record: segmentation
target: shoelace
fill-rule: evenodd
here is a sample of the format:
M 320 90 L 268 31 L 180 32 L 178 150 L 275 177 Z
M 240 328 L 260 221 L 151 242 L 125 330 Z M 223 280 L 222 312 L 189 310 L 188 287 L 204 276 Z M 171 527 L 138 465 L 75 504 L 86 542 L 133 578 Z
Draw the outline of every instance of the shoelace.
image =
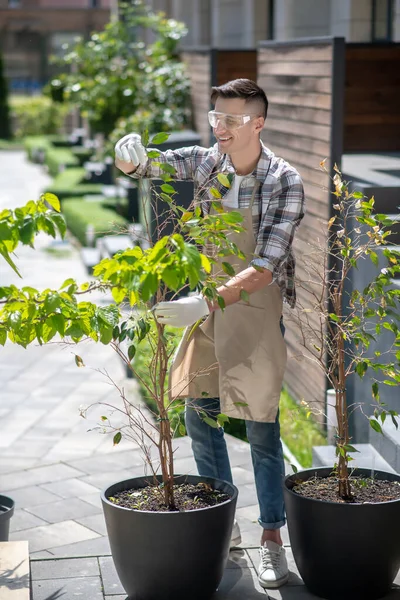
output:
M 271 567 L 276 570 L 279 566 L 280 558 L 280 552 L 273 551 L 266 547 L 262 547 L 260 552 L 261 556 L 261 560 L 263 569 L 266 569 Z

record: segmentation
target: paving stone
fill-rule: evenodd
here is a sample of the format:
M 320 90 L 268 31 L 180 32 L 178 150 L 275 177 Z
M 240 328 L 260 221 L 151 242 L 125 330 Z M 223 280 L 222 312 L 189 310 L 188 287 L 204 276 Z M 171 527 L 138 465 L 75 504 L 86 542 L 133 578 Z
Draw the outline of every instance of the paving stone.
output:
M 249 555 L 244 549 L 238 550 L 231 550 L 229 554 L 229 558 L 226 565 L 226 569 L 239 568 L 253 568 L 253 565 Z
M 76 469 L 67 465 L 61 464 L 56 464 L 40 467 L 35 467 L 27 471 L 19 472 L 15 474 L 11 473 L 0 476 L 0 488 L 11 490 L 25 487 L 31 485 L 50 483 L 57 481 L 81 476 L 83 474 Z
M 33 600 L 53 600 L 65 598 L 65 600 L 80 597 L 85 598 L 90 598 L 90 600 L 103 600 L 104 597 L 102 591 L 100 577 L 79 577 L 72 579 L 51 579 L 32 582 Z
M 89 540 L 65 545 L 49 549 L 54 556 L 61 557 L 86 556 L 99 556 L 110 555 L 111 553 L 108 537 L 104 536 L 97 536 L 97 537 Z
M 96 532 L 103 536 L 107 535 L 107 531 L 104 517 L 103 513 L 98 514 L 82 518 L 76 518 L 75 520 L 82 525 Z
M 2 456 L 9 457 L 23 457 L 28 456 L 36 458 L 41 464 L 43 458 L 52 446 L 52 442 L 43 442 L 39 440 L 31 441 L 25 441 L 21 438 L 10 447 L 6 449 L 2 452 Z M 37 483 L 34 479 L 31 483 Z
M 107 455 L 95 456 L 89 458 L 74 460 L 68 460 L 67 464 L 89 475 L 93 475 L 97 473 L 103 473 L 112 469 L 120 470 L 140 466 L 144 464 L 143 456 L 140 451 L 135 451 L 113 452 L 111 448 L 111 453 Z
M 45 550 L 44 551 L 32 552 L 30 552 L 30 560 L 35 559 L 52 558 L 53 556 L 49 551 Z
M 36 561 L 31 561 L 31 576 L 33 581 L 36 581 L 46 579 L 61 579 L 79 577 L 96 577 L 100 576 L 99 566 L 97 558 L 93 557 L 89 558 L 63 559 Z
M 102 490 L 114 483 L 132 478 L 134 477 L 143 475 L 143 468 L 138 466 L 138 471 L 135 469 L 117 471 L 113 471 L 104 473 L 99 473 L 89 476 L 82 478 L 82 480 L 91 485 L 101 490 Z
M 242 485 L 238 485 L 239 495 L 238 494 L 237 508 L 241 508 L 247 506 L 255 505 L 257 502 L 257 497 L 255 488 L 255 484 L 246 484 Z
M 120 582 L 113 562 L 112 557 L 100 557 L 99 562 L 102 580 L 103 582 L 104 592 L 106 595 L 119 594 L 124 594 L 124 590 Z
M 36 458 L 20 458 L 16 457 L 12 458 L 6 458 L 2 455 L 0 466 L 0 474 L 10 473 L 28 469 L 36 465 L 38 461 Z
M 23 509 L 14 510 L 14 514 L 10 522 L 10 531 L 18 531 L 27 529 L 39 526 L 48 524 L 46 521 L 28 512 Z
M 29 556 L 28 543 L 24 541 L 18 542 L 0 542 L 0 600 L 29 600 Z
M 98 508 L 80 500 L 77 498 L 67 498 L 53 503 L 31 507 L 27 510 L 37 517 L 44 519 L 49 523 L 56 523 L 72 519 L 76 520 L 78 518 L 92 515 L 98 513 Z
M 86 502 L 101 509 L 102 511 L 102 505 L 101 498 L 99 490 L 98 491 L 97 489 L 95 494 L 91 494 L 80 497 L 81 500 Z
M 187 475 L 198 475 L 197 467 L 195 461 L 193 457 L 186 457 L 182 458 L 174 458 L 174 471 L 176 474 Z
M 15 502 L 17 508 L 27 508 L 43 504 L 47 504 L 55 501 L 59 501 L 60 497 L 43 489 L 38 486 L 31 486 L 24 488 L 16 489 L 8 491 L 2 491 L 3 494 L 11 497 Z
M 98 490 L 94 487 L 85 482 L 80 479 L 73 478 L 53 483 L 44 484 L 40 487 L 63 498 L 79 497 L 83 495 L 88 495 L 96 493 L 98 494 Z
M 268 597 L 258 584 L 256 573 L 254 569 L 246 568 L 244 569 L 234 568 L 232 569 L 226 569 L 223 577 L 217 592 L 213 595 L 212 600 L 267 600 Z
M 30 549 L 33 552 L 43 550 L 50 550 L 54 548 L 68 544 L 80 542 L 99 537 L 96 533 L 71 520 L 67 520 L 62 522 L 33 528 L 17 532 L 11 533 L 9 537 L 13 540 L 28 540 Z
M 254 484 L 254 475 L 253 471 L 246 470 L 242 467 L 232 467 L 232 473 L 234 484 L 237 486 L 244 484 Z
M 113 595 L 111 596 L 106 596 L 105 595 L 104 600 L 129 600 L 129 598 L 125 595 Z

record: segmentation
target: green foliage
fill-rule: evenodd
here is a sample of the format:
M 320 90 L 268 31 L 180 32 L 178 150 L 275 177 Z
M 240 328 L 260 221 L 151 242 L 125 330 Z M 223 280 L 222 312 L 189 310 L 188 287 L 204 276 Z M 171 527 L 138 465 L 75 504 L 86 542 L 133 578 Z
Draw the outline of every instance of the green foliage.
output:
M 15 251 L 19 244 L 28 245 L 34 248 L 34 238 L 36 234 L 42 231 L 50 235 L 55 239 L 57 232 L 63 237 L 66 230 L 64 219 L 59 213 L 60 209 L 60 204 L 58 198 L 52 194 L 43 194 L 38 202 L 30 201 L 26 206 L 13 210 L 5 209 L 0 212 L 0 254 L 19 276 L 18 270 L 10 255 Z M 2 288 L 0 288 L 1 297 L 5 297 Z M 48 206 L 51 206 L 53 210 L 49 211 Z
M 74 167 L 79 165 L 79 160 L 73 153 L 70 149 L 66 148 L 58 148 L 52 147 L 51 150 L 47 151 L 45 159 L 45 164 L 47 165 L 50 175 L 55 176 L 66 168 L 70 167 Z
M 73 167 L 65 170 L 58 174 L 49 186 L 48 191 L 57 195 L 60 199 L 62 201 L 67 198 L 89 195 L 97 195 L 101 194 L 103 185 L 99 184 L 87 183 L 85 180 L 85 169 L 80 167 Z
M 28 136 L 24 138 L 23 143 L 24 148 L 27 153 L 28 159 L 35 162 L 35 158 L 39 152 L 43 152 L 46 156 L 47 151 L 52 148 L 52 143 L 49 137 L 43 136 Z
M 312 466 L 312 447 L 319 445 L 326 445 L 326 438 L 312 418 L 309 410 L 306 406 L 298 405 L 285 388 L 281 393 L 280 402 L 280 420 L 281 436 L 286 445 L 296 458 L 303 468 L 307 468 Z
M 82 113 L 88 116 L 92 128 L 108 136 L 116 126 L 118 119 L 133 119 L 119 124 L 119 128 L 128 127 L 141 131 L 146 124 L 153 131 L 182 127 L 188 121 L 189 85 L 182 63 L 178 60 L 177 45 L 186 32 L 183 24 L 152 13 L 145 1 L 139 0 L 131 5 L 120 4 L 120 20 L 110 22 L 102 32 L 93 33 L 87 42 L 81 41 L 66 54 L 58 63 L 62 72 L 54 82 L 55 87 L 65 86 L 65 98 L 79 107 Z M 155 40 L 150 44 L 146 44 L 141 40 L 149 33 Z
M 57 134 L 62 127 L 69 110 L 68 104 L 55 103 L 49 98 L 43 96 L 23 97 L 15 96 L 10 99 L 11 110 L 17 125 L 15 133 L 16 137 L 20 139 L 30 136 Z
M 72 198 L 63 204 L 63 212 L 68 228 L 75 237 L 79 240 L 82 245 L 86 246 L 86 232 L 88 225 L 93 225 L 96 238 L 115 233 L 126 229 L 127 223 L 125 219 L 113 210 L 104 206 L 104 202 L 100 201 L 93 202 L 91 201 L 86 201 L 81 198 Z
M 0 138 L 8 140 L 12 138 L 10 112 L 8 96 L 8 88 L 6 79 L 3 70 L 3 58 L 0 52 Z

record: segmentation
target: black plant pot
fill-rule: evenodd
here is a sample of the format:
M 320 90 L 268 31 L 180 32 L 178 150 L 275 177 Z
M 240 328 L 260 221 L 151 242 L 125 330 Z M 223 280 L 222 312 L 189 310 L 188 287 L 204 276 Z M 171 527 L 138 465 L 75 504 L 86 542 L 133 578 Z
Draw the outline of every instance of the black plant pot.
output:
M 10 520 L 14 512 L 14 508 L 15 504 L 13 500 L 6 496 L 0 495 L 0 542 L 8 541 L 9 537 Z
M 296 480 L 306 480 L 316 475 L 321 478 L 326 477 L 333 471 L 329 468 L 318 468 L 302 471 L 285 478 L 284 493 L 289 534 L 295 561 L 302 579 L 309 590 L 318 596 L 332 600 L 353 600 L 357 598 L 368 600 L 381 598 L 389 592 L 400 566 L 400 500 L 373 504 L 341 504 L 302 497 L 291 490 Z M 374 478 L 400 482 L 400 475 L 378 471 L 374 471 Z M 354 475 L 371 477 L 371 470 L 360 468 L 355 470 Z
M 237 489 L 227 482 L 199 476 L 176 476 L 176 483 L 188 482 L 194 484 L 201 482 L 209 482 L 213 488 L 229 494 L 230 500 L 209 508 L 183 512 L 155 512 L 132 510 L 120 507 L 106 499 L 120 491 L 145 487 L 152 478 L 139 477 L 117 483 L 107 488 L 102 494 L 102 502 L 113 559 L 119 578 L 130 600 L 208 600 L 213 594 L 221 581 L 229 552 L 230 540 L 238 493 Z

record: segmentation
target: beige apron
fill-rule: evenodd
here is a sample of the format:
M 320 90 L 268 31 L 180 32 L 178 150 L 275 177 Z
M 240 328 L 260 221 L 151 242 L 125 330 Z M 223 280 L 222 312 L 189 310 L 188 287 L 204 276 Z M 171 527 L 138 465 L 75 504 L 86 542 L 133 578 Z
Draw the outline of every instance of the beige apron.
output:
M 280 328 L 280 320 L 282 313 L 282 295 L 277 283 L 273 283 L 250 295 L 249 302 L 240 301 L 222 310 L 214 311 L 198 328 L 188 327 L 175 354 L 170 373 L 170 396 L 183 398 L 220 397 L 221 412 L 231 417 L 263 422 L 275 422 L 286 363 L 286 348 Z M 237 234 L 231 234 L 231 239 L 246 255 L 245 261 L 233 256 L 222 258 L 233 266 L 236 273 L 245 270 L 253 258 L 256 245 L 252 222 L 252 207 L 257 189 L 256 183 L 249 208 L 235 210 L 242 214 L 245 231 Z M 225 205 L 224 211 L 234 210 Z

